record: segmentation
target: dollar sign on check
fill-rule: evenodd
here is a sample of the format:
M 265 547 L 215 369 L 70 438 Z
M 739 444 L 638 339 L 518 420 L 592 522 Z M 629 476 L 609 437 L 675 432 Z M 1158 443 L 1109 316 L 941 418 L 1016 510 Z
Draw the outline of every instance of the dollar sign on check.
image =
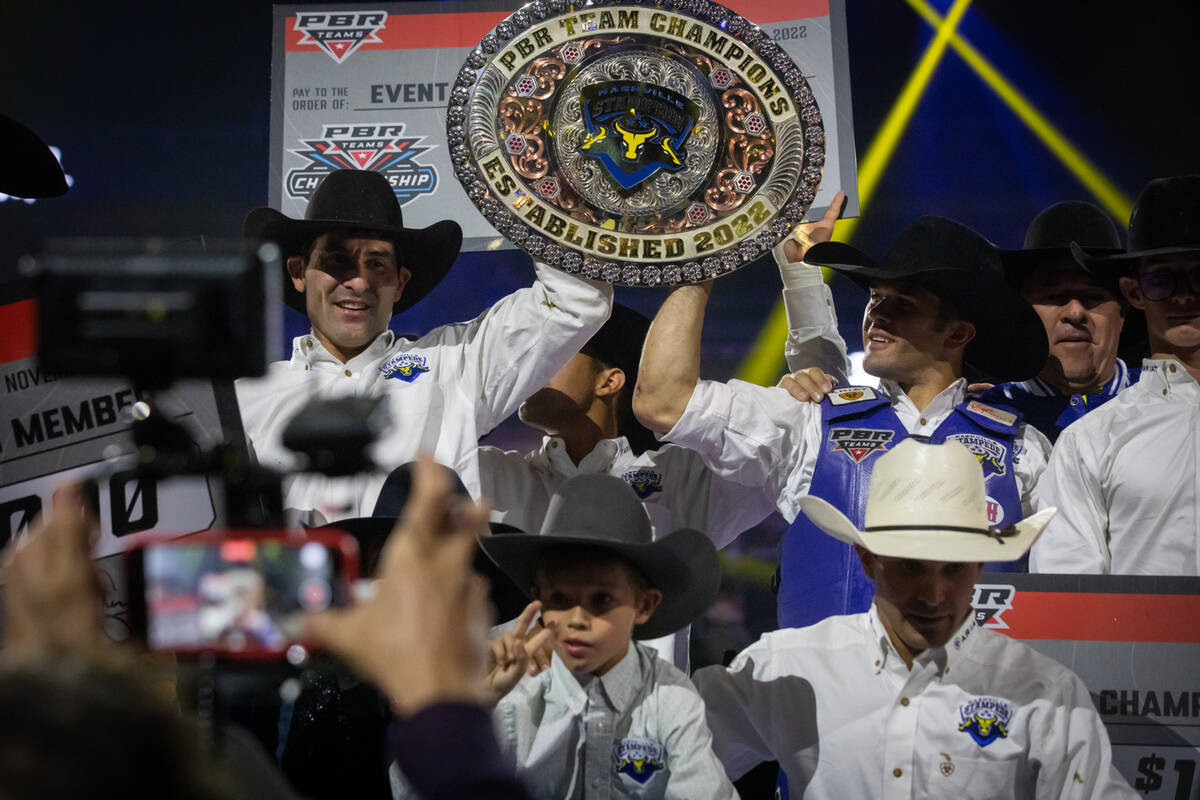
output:
M 1165 769 L 1166 764 L 1164 759 L 1160 757 L 1155 753 L 1151 753 L 1151 755 L 1141 758 L 1138 765 L 1138 771 L 1142 777 L 1138 777 L 1135 783 L 1136 789 L 1147 794 L 1162 787 L 1162 777 L 1159 771 Z

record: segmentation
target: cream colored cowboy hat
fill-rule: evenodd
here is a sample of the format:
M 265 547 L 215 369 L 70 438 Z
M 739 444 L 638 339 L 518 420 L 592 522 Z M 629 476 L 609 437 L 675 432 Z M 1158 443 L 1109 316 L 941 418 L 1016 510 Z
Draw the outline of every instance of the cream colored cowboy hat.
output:
M 1027 552 L 1057 509 L 1045 509 L 1009 527 L 998 529 L 988 527 L 985 480 L 977 458 L 961 443 L 928 444 L 909 437 L 879 458 L 872 472 L 863 531 L 829 503 L 812 495 L 800 498 L 800 506 L 807 517 L 827 534 L 881 556 L 947 562 L 1016 561 Z

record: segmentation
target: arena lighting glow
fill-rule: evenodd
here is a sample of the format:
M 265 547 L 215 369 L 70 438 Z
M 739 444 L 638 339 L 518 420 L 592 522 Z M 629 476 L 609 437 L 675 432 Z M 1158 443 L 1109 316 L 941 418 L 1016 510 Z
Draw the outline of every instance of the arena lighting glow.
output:
M 860 209 L 865 209 L 941 59 L 960 21 L 970 4 L 970 0 L 956 0 L 944 19 L 939 18 L 935 26 L 937 31 L 888 113 L 859 166 L 858 180 Z M 779 356 L 788 331 L 784 305 L 780 300 L 772 310 L 749 353 L 738 369 L 736 378 L 761 385 L 773 385 L 777 379 Z M 858 220 L 849 219 L 836 222 L 834 236 L 837 241 L 849 242 Z
M 1132 207 L 1130 199 L 1121 192 L 1076 148 L 977 50 L 957 33 L 953 33 L 949 43 L 958 55 L 962 58 L 1014 113 L 1048 148 L 1117 220 L 1128 220 Z M 940 33 L 943 29 L 943 21 L 936 10 L 925 0 L 905 0 L 917 13 Z

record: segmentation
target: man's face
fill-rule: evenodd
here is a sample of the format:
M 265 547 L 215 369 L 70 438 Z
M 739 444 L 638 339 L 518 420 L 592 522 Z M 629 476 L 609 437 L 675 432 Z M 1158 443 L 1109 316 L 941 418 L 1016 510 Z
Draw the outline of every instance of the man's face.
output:
M 361 352 L 386 329 L 392 313 L 393 304 L 400 298 L 411 275 L 407 269 L 398 265 L 393 242 L 385 240 L 359 237 L 356 233 L 335 231 L 319 236 L 307 261 L 301 257 L 288 258 L 288 269 L 296 289 L 305 295 L 307 313 L 315 335 L 331 353 L 345 361 Z
M 577 418 L 579 414 L 587 412 L 595 398 L 598 378 L 601 371 L 601 364 L 588 355 L 577 353 L 550 380 L 547 385 L 528 398 L 520 407 L 518 412 L 521 420 L 530 426 L 551 432 L 556 432 L 561 422 L 566 419 Z
M 1200 264 L 1200 253 L 1182 253 L 1143 260 L 1139 268 L 1139 280 L 1127 277 L 1121 277 L 1121 288 L 1130 304 L 1145 312 L 1147 328 L 1153 346 L 1169 348 L 1172 352 L 1200 347 L 1200 296 L 1189 284 L 1188 274 Z M 1174 290 L 1170 296 L 1160 300 L 1149 300 L 1139 282 L 1153 281 L 1157 283 L 1167 284 L 1173 274 Z
M 962 322 L 947 322 L 939 318 L 940 300 L 928 290 L 905 283 L 880 281 L 871 284 L 869 300 L 863 318 L 864 369 L 871 375 L 904 383 L 914 380 L 937 363 L 954 359 L 954 350 L 964 346 L 971 336 L 962 341 L 961 328 L 969 324 Z
M 636 625 L 646 622 L 661 599 L 658 589 L 638 590 L 631 581 L 628 567 L 616 560 L 588 561 L 557 563 L 539 568 L 536 575 L 536 594 L 542 605 L 542 617 L 546 622 L 557 621 L 555 649 L 567 668 L 576 673 L 604 674 L 625 656 Z
M 857 547 L 865 573 L 875 581 L 875 602 L 880 616 L 891 635 L 900 639 L 913 656 L 927 648 L 944 646 L 970 613 L 974 586 L 983 568 L 982 563 L 939 562 L 883 557 Z
M 1083 269 L 1065 256 L 1062 262 L 1034 272 L 1025 283 L 1022 294 L 1043 320 L 1049 343 L 1049 358 L 1040 376 L 1051 384 L 1071 394 L 1091 389 L 1110 379 L 1114 371 L 1117 351 L 1123 320 L 1121 304 L 1118 298 L 1102 287 Z

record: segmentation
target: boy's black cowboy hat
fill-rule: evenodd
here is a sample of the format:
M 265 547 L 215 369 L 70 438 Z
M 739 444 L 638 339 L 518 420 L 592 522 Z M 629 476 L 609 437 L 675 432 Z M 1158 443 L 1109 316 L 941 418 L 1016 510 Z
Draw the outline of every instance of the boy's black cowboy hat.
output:
M 452 266 L 461 246 L 462 232 L 456 221 L 444 220 L 422 229 L 404 228 L 401 208 L 393 190 L 383 175 L 372 170 L 335 170 L 325 177 L 313 193 L 303 219 L 294 219 L 268 207 L 254 208 L 244 221 L 244 238 L 252 247 L 267 241 L 275 242 L 282 249 L 284 298 L 287 304 L 298 311 L 305 312 L 305 299 L 295 288 L 285 266 L 288 257 L 302 255 L 309 244 L 322 234 L 336 230 L 372 232 L 392 241 L 396 244 L 398 262 L 413 274 L 400 299 L 393 305 L 393 314 L 403 311 L 420 300 L 436 286 Z
M 1065 201 L 1048 206 L 1035 216 L 1026 230 L 1022 250 L 999 250 L 1004 270 L 1010 284 L 1019 290 L 1028 276 L 1033 272 L 1044 267 L 1075 261 L 1070 247 L 1074 241 L 1092 256 L 1105 256 L 1123 252 L 1120 232 L 1111 217 L 1103 210 L 1093 204 L 1079 201 Z
M 925 215 L 904 230 L 879 262 L 858 249 L 842 243 L 830 242 L 815 244 L 805 255 L 806 263 L 834 268 L 865 289 L 878 280 L 912 282 L 951 304 L 962 318 L 976 326 L 976 335 L 965 349 L 964 360 L 973 368 L 995 379 L 1017 381 L 1031 378 L 1042 370 L 1048 355 L 1048 343 L 1043 324 L 1031 306 L 1006 281 L 997 248 L 973 230 L 949 219 Z
M 481 539 L 483 550 L 522 591 L 532 591 L 539 554 L 548 547 L 556 545 L 587 545 L 612 551 L 639 568 L 653 586 L 661 591 L 664 598 L 649 620 L 634 629 L 634 639 L 654 639 L 682 629 L 709 608 L 716 598 L 721 578 L 715 546 L 698 530 L 683 528 L 655 539 L 648 516 L 635 492 L 622 479 L 606 474 L 577 475 L 564 482 L 553 496 L 540 533 L 494 533 Z
M 1077 244 L 1072 244 L 1072 252 L 1079 263 L 1102 276 L 1113 286 L 1117 286 L 1119 277 L 1128 273 L 1141 258 L 1200 251 L 1200 175 L 1183 175 L 1152 180 L 1143 189 L 1134 204 L 1129 222 L 1128 247 L 1125 252 L 1109 255 L 1092 255 Z

